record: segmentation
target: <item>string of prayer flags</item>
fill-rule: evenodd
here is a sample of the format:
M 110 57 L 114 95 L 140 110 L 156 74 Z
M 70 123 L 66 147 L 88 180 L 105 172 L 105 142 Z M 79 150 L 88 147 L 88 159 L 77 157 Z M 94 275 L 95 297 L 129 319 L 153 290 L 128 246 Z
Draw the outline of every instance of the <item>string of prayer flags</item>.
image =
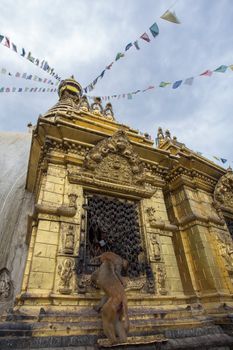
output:
M 167 86 L 171 85 L 172 89 L 176 89 L 182 85 L 183 82 L 183 84 L 191 86 L 193 83 L 195 78 L 202 76 L 211 76 L 214 72 L 218 72 L 222 70 L 223 74 L 227 69 L 229 67 L 232 71 L 233 69 L 233 63 L 232 65 L 226 66 L 227 65 L 222 65 L 213 71 L 209 69 L 198 75 L 194 77 L 190 77 L 183 80 L 178 80 L 174 82 L 169 82 L 161 81 L 158 85 L 157 87 L 163 88 L 167 87 Z M 101 98 L 106 100 L 111 98 L 115 98 L 117 97 L 118 99 L 127 97 L 130 101 L 133 97 L 133 95 L 135 95 L 139 93 L 143 93 L 149 90 L 157 88 L 156 87 L 155 85 L 151 85 L 144 89 L 139 89 L 135 91 L 129 92 L 122 94 L 117 94 L 109 96 L 102 96 Z M 89 91 L 93 90 L 93 83 L 89 85 Z M 87 93 L 87 87 L 83 90 Z M 92 96 L 88 96 L 89 98 L 93 98 Z M 220 161 L 221 160 L 220 158 L 216 159 Z M 102 73 L 105 72 L 104 70 Z
M 175 13 L 176 12 L 172 12 L 168 10 L 160 17 L 160 18 L 173 23 L 180 24 L 180 22 L 177 17 Z
M 0 93 L 7 92 L 7 93 L 12 92 L 57 92 L 57 88 L 50 88 L 32 87 L 19 88 L 13 87 L 0 87 Z
M 112 64 L 107 65 L 104 71 L 88 85 L 84 89 L 85 92 L 93 90 L 98 80 L 98 78 L 103 78 L 104 74 L 103 72 L 105 72 L 106 69 L 110 70 L 112 66 L 115 62 L 119 60 L 125 56 L 125 54 L 121 52 L 118 52 L 115 58 L 114 62 L 110 63 Z M 159 33 L 159 29 L 157 24 L 155 23 L 154 23 L 149 27 L 150 33 L 151 33 L 153 38 L 155 38 Z M 133 42 L 128 43 L 125 47 L 124 52 L 127 52 L 130 48 L 134 46 L 137 50 L 140 50 L 139 44 L 138 40 L 136 40 Z M 140 37 L 140 39 L 149 43 L 151 40 L 147 32 L 144 32 Z
M 26 73 L 21 73 L 17 72 L 14 74 L 6 70 L 8 69 L 4 68 L 1 68 L 1 74 L 7 75 L 11 77 L 22 78 L 22 79 L 38 81 L 39 82 L 48 84 L 53 85 L 58 85 L 60 81 L 54 82 L 50 79 L 38 77 L 37 75 L 34 75 Z
M 61 77 L 57 76 L 59 75 L 55 73 L 54 68 L 51 67 L 46 60 L 40 60 L 37 58 L 33 57 L 30 50 L 26 56 L 26 52 L 24 48 L 18 49 L 16 45 L 12 42 L 11 42 L 9 38 L 3 35 L 0 35 L 0 44 L 10 49 L 12 48 L 13 51 L 23 57 L 30 61 L 30 62 L 34 64 L 45 71 L 45 72 L 49 74 L 55 79 L 59 81 L 61 81 Z

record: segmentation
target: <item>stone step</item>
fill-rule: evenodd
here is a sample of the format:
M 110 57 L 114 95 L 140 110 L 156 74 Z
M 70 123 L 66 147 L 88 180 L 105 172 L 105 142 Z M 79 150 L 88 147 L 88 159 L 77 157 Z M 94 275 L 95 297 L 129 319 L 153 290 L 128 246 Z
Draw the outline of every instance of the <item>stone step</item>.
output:
M 5 322 L 4 324 L 0 324 L 0 337 L 11 336 L 31 336 L 33 333 L 33 336 L 41 336 L 48 335 L 52 336 L 57 334 L 62 335 L 93 334 L 97 334 L 102 332 L 102 324 L 101 319 L 93 321 L 65 322 L 53 322 L 49 323 L 44 321 L 31 324 L 22 322 Z M 164 319 L 149 318 L 145 320 L 143 319 L 138 319 L 130 320 L 130 327 L 131 333 L 138 332 L 142 332 L 146 331 L 148 332 L 153 331 L 156 329 L 163 330 L 174 327 L 174 324 L 177 327 L 189 327 L 197 327 L 201 325 L 206 326 L 211 324 L 211 320 L 202 317 L 191 318 L 180 318 L 179 320 L 169 319 L 168 320 Z
M 17 321 L 29 322 L 42 321 L 52 322 L 56 321 L 65 322 L 75 322 L 87 320 L 88 321 L 94 321 L 101 316 L 92 309 L 83 308 L 76 312 L 59 312 L 41 309 L 40 315 L 31 315 L 15 312 L 10 313 L 6 316 L 1 319 L 2 322 Z M 135 319 L 147 319 L 153 315 L 156 318 L 165 319 L 178 319 L 182 317 L 191 317 L 201 315 L 203 314 L 203 310 L 189 310 L 182 308 L 167 310 L 155 308 L 142 309 L 140 308 L 129 308 L 129 317 Z

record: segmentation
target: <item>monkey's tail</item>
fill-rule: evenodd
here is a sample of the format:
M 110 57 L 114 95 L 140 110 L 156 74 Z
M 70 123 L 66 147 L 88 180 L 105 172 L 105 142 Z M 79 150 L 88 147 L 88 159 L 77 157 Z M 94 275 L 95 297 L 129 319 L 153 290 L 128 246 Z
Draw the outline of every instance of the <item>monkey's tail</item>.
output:
M 128 308 L 127 304 L 127 300 L 126 297 L 123 301 L 123 309 L 124 319 L 125 329 L 126 333 L 128 333 L 130 325 L 129 323 Z

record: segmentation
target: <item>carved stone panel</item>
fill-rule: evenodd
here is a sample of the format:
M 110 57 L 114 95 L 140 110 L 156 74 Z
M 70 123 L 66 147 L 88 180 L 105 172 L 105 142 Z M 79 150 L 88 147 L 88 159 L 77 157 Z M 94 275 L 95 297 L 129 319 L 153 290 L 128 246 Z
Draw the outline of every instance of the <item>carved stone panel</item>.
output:
M 59 288 L 59 292 L 62 294 L 71 294 L 72 290 L 72 288 L 71 281 L 73 276 L 74 270 L 74 260 L 69 258 L 65 259 L 64 259 L 60 265 L 58 265 L 58 274 L 60 277 Z
M 0 271 L 0 302 L 4 302 L 9 300 L 11 298 L 13 291 L 13 286 L 11 280 L 9 271 L 5 268 Z
M 77 225 L 75 225 L 68 223 L 62 223 L 61 226 L 61 235 L 59 253 L 61 254 L 76 255 L 78 250 L 77 228 Z
M 128 139 L 127 134 L 122 130 L 118 130 L 111 138 L 107 138 L 97 144 L 87 155 L 84 161 L 83 168 L 84 171 L 89 171 L 94 173 L 95 177 L 113 182 L 119 182 L 123 184 L 129 184 L 141 186 L 145 183 L 145 173 L 139 157 L 134 150 Z
M 220 207 L 225 210 L 233 211 L 233 172 L 231 168 L 229 168 L 226 174 L 221 177 L 217 184 L 215 188 L 214 194 L 214 198 L 215 206 Z

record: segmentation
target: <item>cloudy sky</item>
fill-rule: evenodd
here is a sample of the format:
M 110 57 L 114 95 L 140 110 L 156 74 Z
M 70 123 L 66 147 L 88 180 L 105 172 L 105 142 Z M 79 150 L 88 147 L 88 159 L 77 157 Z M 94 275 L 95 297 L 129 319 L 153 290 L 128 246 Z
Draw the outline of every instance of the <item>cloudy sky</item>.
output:
M 175 90 L 170 87 L 158 88 L 160 81 L 174 81 L 198 75 L 207 69 L 213 70 L 220 66 L 233 64 L 232 34 L 233 12 L 232 0 L 178 0 L 173 9 L 182 24 L 178 25 L 160 19 L 161 15 L 173 4 L 175 0 L 74 0 L 67 1 L 62 0 L 1 0 L 0 22 L 1 26 L 1 34 L 7 36 L 19 48 L 24 47 L 27 52 L 31 51 L 33 56 L 47 61 L 63 79 L 73 74 L 83 87 L 87 85 L 102 72 L 105 67 L 113 61 L 118 52 L 123 52 L 126 44 L 137 39 L 146 31 L 150 36 L 149 27 L 156 21 L 161 33 L 149 43 L 139 39 L 140 51 L 132 47 L 123 58 L 116 62 L 113 66 L 97 84 L 95 90 L 90 94 L 100 96 L 120 94 L 146 88 L 150 85 L 156 85 L 155 89 L 134 96 L 133 100 L 115 99 L 111 101 L 118 121 L 150 134 L 155 138 L 159 126 L 170 129 L 171 133 L 193 150 L 202 152 L 210 158 L 214 155 L 230 160 L 228 164 L 233 165 L 232 109 L 233 105 L 233 72 L 229 69 L 224 73 L 216 73 L 209 77 L 197 77 L 192 86 L 183 85 Z M 57 93 L 28 93 L 1 93 L 0 131 L 26 131 L 28 122 L 35 123 L 39 114 L 43 113 L 57 102 Z M 26 59 L 0 44 L 0 71 L 1 87 L 45 87 L 45 84 L 28 81 L 1 74 L 1 69 L 5 68 L 14 75 L 16 72 L 34 74 L 44 78 L 50 76 Z

